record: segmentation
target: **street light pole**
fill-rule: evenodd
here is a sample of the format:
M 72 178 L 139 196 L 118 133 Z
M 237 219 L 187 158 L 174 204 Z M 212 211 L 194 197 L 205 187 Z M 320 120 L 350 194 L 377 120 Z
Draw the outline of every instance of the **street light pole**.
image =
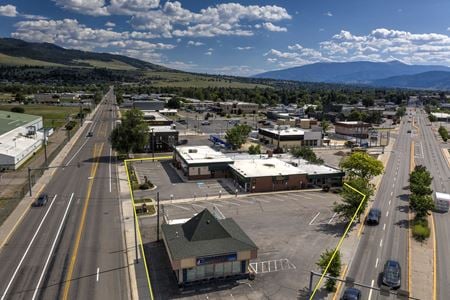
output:
M 153 163 L 155 158 L 154 153 L 155 137 L 154 134 L 154 128 L 151 128 L 152 138 L 152 153 Z
M 48 129 L 44 128 L 44 146 L 45 162 L 45 166 L 48 166 L 48 162 L 47 149 L 47 130 Z
M 160 225 L 160 201 L 159 192 L 157 192 L 157 241 L 161 240 L 160 239 L 159 237 L 160 227 L 159 229 Z

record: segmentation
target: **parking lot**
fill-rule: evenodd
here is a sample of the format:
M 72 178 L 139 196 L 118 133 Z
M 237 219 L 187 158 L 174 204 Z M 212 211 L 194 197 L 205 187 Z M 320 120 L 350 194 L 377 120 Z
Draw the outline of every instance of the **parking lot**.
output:
M 160 192 L 160 200 L 163 201 L 174 199 L 179 199 L 194 198 L 199 200 L 208 198 L 228 195 L 236 192 L 232 182 L 226 178 L 202 180 L 186 182 L 171 164 L 170 160 L 165 161 L 150 161 L 134 162 L 133 166 L 140 182 L 144 182 L 145 175 L 149 181 L 156 186 L 156 189 L 150 190 L 137 190 L 133 193 L 136 199 L 147 198 L 156 198 L 156 193 Z
M 249 195 L 220 199 L 184 202 L 179 201 L 167 202 L 163 205 L 163 213 L 170 220 L 189 218 L 206 208 L 234 219 L 258 246 L 258 259 L 251 261 L 250 270 L 257 274 L 254 281 L 246 280 L 198 286 L 180 292 L 177 287 L 163 243 L 156 243 L 156 217 L 142 218 L 140 222 L 149 263 L 155 297 L 159 299 L 187 298 L 194 299 L 305 299 L 311 270 L 318 270 L 315 264 L 324 250 L 334 248 L 345 227 L 332 211 L 332 204 L 340 199 L 336 194 L 313 191 L 276 193 L 257 195 Z

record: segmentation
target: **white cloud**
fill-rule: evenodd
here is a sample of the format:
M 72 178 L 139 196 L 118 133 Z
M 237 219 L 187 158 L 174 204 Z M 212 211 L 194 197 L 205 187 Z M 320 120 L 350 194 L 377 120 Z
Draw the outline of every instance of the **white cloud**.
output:
M 329 11 L 323 14 L 326 16 L 331 17 L 334 15 Z
M 27 14 L 20 14 L 20 16 L 26 19 L 33 20 L 47 20 L 48 18 L 44 16 L 39 15 Z
M 201 42 L 198 42 L 190 40 L 187 44 L 190 46 L 201 46 L 205 44 Z
M 63 47 L 80 49 L 85 50 L 108 51 L 113 53 L 117 53 L 141 59 L 152 61 L 160 61 L 163 55 L 158 51 L 174 49 L 176 45 L 163 43 L 151 43 L 140 39 L 154 38 L 151 33 L 140 32 L 132 31 L 116 32 L 112 30 L 98 29 L 91 28 L 84 25 L 73 19 L 64 19 L 62 20 L 43 20 L 23 21 L 16 23 L 16 31 L 12 33 L 12 37 L 34 42 L 45 42 L 54 43 Z
M 129 15 L 133 15 L 138 12 L 144 12 L 159 6 L 159 0 L 111 0 L 110 5 L 106 8 L 110 14 Z
M 244 50 L 250 50 L 254 48 L 255 47 L 249 46 L 239 46 L 237 47 L 236 48 L 236 49 L 241 51 Z
M 289 51 L 284 51 L 276 49 L 272 49 L 263 55 L 268 57 L 268 62 L 275 63 L 280 67 L 284 67 L 293 66 L 322 61 L 355 61 L 359 60 L 378 61 L 389 61 L 396 59 L 411 64 L 439 64 L 450 65 L 450 35 L 434 33 L 413 33 L 405 31 L 382 28 L 378 28 L 365 35 L 355 35 L 348 31 L 343 30 L 337 34 L 333 35 L 331 39 L 319 43 L 318 49 L 306 48 L 299 44 L 290 45 L 287 47 Z
M 109 21 L 105 23 L 105 26 L 108 27 L 114 27 L 117 25 L 114 23 Z
M 287 28 L 278 26 L 273 24 L 270 22 L 266 22 L 262 24 L 263 28 L 265 28 L 267 30 L 274 32 L 287 32 Z
M 211 56 L 213 52 L 212 51 L 209 51 L 205 52 L 205 55 Z
M 104 16 L 109 14 L 105 5 L 105 0 L 53 0 L 57 5 L 65 9 L 77 12 L 83 14 L 95 16 Z
M 18 14 L 16 7 L 16 6 L 8 4 L 9 5 L 6 5 L 0 6 L 0 16 L 12 17 L 16 17 Z

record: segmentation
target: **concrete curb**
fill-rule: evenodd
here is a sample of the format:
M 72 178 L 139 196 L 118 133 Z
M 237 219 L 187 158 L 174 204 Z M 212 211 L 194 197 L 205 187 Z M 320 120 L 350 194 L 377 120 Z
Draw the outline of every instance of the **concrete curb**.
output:
M 7 218 L 0 227 L 0 250 L 4 247 L 15 230 L 15 229 L 21 222 L 23 218 L 30 208 L 32 203 L 34 200 L 36 195 L 40 193 L 50 181 L 56 169 L 47 169 L 34 185 L 32 188 L 32 194 L 35 196 L 25 196 Z M 79 128 L 69 141 L 49 164 L 52 165 L 61 165 L 63 161 L 71 150 L 87 126 Z M 92 120 L 101 104 L 100 102 L 86 120 Z

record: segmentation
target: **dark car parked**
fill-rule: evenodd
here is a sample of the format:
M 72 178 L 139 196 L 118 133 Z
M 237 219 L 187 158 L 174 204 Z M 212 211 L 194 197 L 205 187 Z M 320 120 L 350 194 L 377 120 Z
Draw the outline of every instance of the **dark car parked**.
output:
M 381 214 L 381 210 L 380 210 L 376 208 L 371 208 L 369 212 L 367 217 L 366 222 L 369 225 L 378 225 L 380 220 Z
M 384 285 L 385 285 L 391 288 L 399 288 L 401 285 L 401 268 L 399 262 L 392 260 L 388 260 L 385 264 L 384 268 L 382 281 Z
M 41 194 L 36 200 L 33 205 L 37 207 L 44 206 L 47 204 L 48 200 L 48 195 L 46 194 Z
M 360 300 L 361 298 L 361 291 L 355 288 L 347 288 L 344 292 L 342 298 L 341 296 L 341 300 Z

